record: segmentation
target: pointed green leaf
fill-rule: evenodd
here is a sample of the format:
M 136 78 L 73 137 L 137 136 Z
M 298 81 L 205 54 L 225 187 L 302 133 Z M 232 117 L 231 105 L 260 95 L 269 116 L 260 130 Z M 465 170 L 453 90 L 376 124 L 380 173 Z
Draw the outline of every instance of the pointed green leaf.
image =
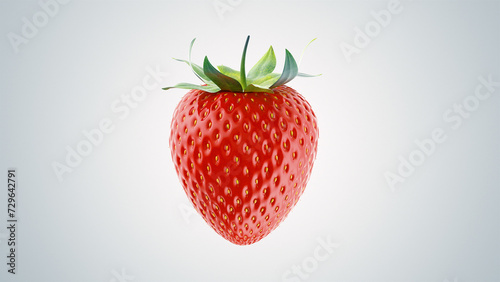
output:
M 245 43 L 241 61 L 240 70 L 240 80 L 239 80 L 243 88 L 246 88 L 247 85 L 246 76 L 245 66 L 246 56 L 247 49 L 250 37 L 248 35 Z
M 317 77 L 323 75 L 321 74 L 313 75 L 299 72 L 297 75 L 299 77 Z
M 310 44 L 316 40 L 318 38 L 315 38 L 313 39 L 306 45 L 301 54 L 301 57 L 300 57 L 298 65 L 300 66 L 302 60 L 306 50 Z
M 260 86 L 269 88 L 272 85 L 279 79 L 280 75 L 281 74 L 275 73 L 271 73 L 267 75 L 256 79 L 254 80 L 249 81 L 249 83 Z
M 222 90 L 238 92 L 242 92 L 243 90 L 241 84 L 236 80 L 228 76 L 223 74 L 213 67 L 213 65 L 209 62 L 208 57 L 205 57 L 204 62 L 203 69 L 206 76 L 215 84 Z
M 277 87 L 286 83 L 292 80 L 297 76 L 298 72 L 298 68 L 295 60 L 291 54 L 287 49 L 286 51 L 286 55 L 284 69 L 279 79 L 272 85 L 269 87 L 272 88 Z
M 250 81 L 250 79 L 255 79 L 262 76 L 272 73 L 275 68 L 276 64 L 276 59 L 274 51 L 271 45 L 270 47 L 266 53 L 252 68 L 249 72 L 247 77 Z
M 229 67 L 222 65 L 221 65 L 217 67 L 221 73 L 226 75 L 236 80 L 239 80 L 240 78 L 240 72 Z
M 245 88 L 245 92 L 258 92 L 275 93 L 272 90 L 267 87 L 260 86 L 258 85 L 250 84 Z
M 188 60 L 188 62 L 191 68 L 197 77 L 204 82 L 207 83 L 202 77 L 206 77 L 207 76 L 199 75 L 198 71 L 194 68 L 192 63 L 191 62 L 191 55 L 193 46 L 196 39 L 195 37 L 191 42 L 190 45 Z M 198 67 L 200 68 L 199 65 Z
M 173 88 L 186 89 L 195 89 L 202 90 L 207 92 L 214 93 L 220 91 L 220 88 L 215 85 L 198 85 L 187 83 L 179 83 L 179 84 L 169 87 L 161 88 L 164 90 L 168 90 Z
M 203 73 L 203 69 L 198 65 L 190 62 L 186 60 L 173 58 L 175 60 L 186 63 L 189 65 L 197 76 L 199 78 L 204 82 L 206 83 L 210 82 L 210 79 Z

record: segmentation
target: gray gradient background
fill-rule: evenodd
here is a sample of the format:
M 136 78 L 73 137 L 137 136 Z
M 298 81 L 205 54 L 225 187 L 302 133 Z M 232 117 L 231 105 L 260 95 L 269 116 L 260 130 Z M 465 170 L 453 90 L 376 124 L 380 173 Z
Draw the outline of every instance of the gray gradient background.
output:
M 0 281 L 281 281 L 285 272 L 307 260 L 318 246 L 317 239 L 329 237 L 340 246 L 303 281 L 399 281 L 473 281 L 486 282 L 500 281 L 500 87 L 455 131 L 441 118 L 445 111 L 474 93 L 479 76 L 491 76 L 500 82 L 500 4 L 496 1 L 423 1 L 401 2 L 403 9 L 349 64 L 338 46 L 344 41 L 352 45 L 356 26 L 363 28 L 372 18 L 370 12 L 385 9 L 389 1 L 242 1 L 220 18 L 211 1 L 71 1 L 15 54 L 6 35 L 10 32 L 20 34 L 23 16 L 28 18 L 41 9 L 37 1 L 5 1 L 0 2 L 1 65 L 0 88 L 0 165 L 4 187 L 8 167 L 18 168 L 18 273 L 15 277 L 6 272 L 6 187 L 0 189 Z M 185 90 L 153 91 L 122 121 L 110 108 L 111 103 L 141 83 L 148 66 L 170 73 L 160 86 L 197 80 L 184 64 L 173 61 L 171 57 L 186 58 L 190 39 L 198 37 L 192 58 L 199 63 L 206 53 L 214 64 L 237 66 L 246 34 L 252 35 L 247 62 L 255 62 L 271 43 L 282 63 L 285 47 L 298 57 L 304 45 L 314 37 L 320 38 L 309 48 L 300 70 L 325 75 L 314 79 L 298 78 L 289 84 L 307 97 L 320 121 L 319 153 L 308 188 L 293 212 L 280 227 L 259 243 L 243 247 L 230 244 L 210 229 L 199 216 L 182 212 L 190 204 L 177 179 L 168 148 L 169 125 L 173 110 Z M 65 174 L 63 182 L 59 182 L 52 168 L 52 161 L 64 162 L 67 146 L 75 147 L 84 137 L 81 131 L 94 129 L 105 116 L 113 120 L 115 128 L 72 173 Z M 385 171 L 396 171 L 400 155 L 406 158 L 417 148 L 413 140 L 429 138 L 433 129 L 442 127 L 448 138 L 414 173 L 392 191 L 384 178 Z

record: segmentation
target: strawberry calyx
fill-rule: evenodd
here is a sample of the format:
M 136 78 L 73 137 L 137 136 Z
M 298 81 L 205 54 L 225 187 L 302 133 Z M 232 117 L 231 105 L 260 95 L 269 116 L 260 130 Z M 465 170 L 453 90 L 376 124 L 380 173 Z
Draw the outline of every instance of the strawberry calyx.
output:
M 273 88 L 286 84 L 296 77 L 314 77 L 320 75 L 311 75 L 299 72 L 297 63 L 291 53 L 285 48 L 285 62 L 283 71 L 281 74 L 273 72 L 276 66 L 276 58 L 272 45 L 268 50 L 256 64 L 246 73 L 245 67 L 246 61 L 246 54 L 250 36 L 248 36 L 244 47 L 239 71 L 223 65 L 219 65 L 216 69 L 210 62 L 207 56 L 205 56 L 202 67 L 191 62 L 191 53 L 196 38 L 191 41 L 188 60 L 174 59 L 185 63 L 189 65 L 195 74 L 203 83 L 202 85 L 187 83 L 180 83 L 170 87 L 163 88 L 163 90 L 168 90 L 172 88 L 189 89 L 197 89 L 212 93 L 221 91 L 242 92 L 260 92 L 273 93 Z M 316 39 L 313 39 L 303 50 L 299 65 L 306 48 Z

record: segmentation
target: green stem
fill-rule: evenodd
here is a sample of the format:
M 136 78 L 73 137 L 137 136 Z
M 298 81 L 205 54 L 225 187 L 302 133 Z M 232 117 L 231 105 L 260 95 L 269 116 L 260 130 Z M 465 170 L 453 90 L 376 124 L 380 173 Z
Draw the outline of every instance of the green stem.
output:
M 243 52 L 242 57 L 240 71 L 240 78 L 243 90 L 244 91 L 247 86 L 246 77 L 245 67 L 246 53 L 250 37 L 251 36 L 247 36 L 247 37 Z

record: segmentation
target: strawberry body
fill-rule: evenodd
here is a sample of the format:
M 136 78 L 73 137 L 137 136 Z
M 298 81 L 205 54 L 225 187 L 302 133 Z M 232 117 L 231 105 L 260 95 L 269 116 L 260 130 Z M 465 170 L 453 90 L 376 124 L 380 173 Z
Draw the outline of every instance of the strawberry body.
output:
M 248 93 L 225 91 L 211 93 L 201 90 L 190 90 L 182 99 L 175 109 L 171 126 L 170 145 L 172 158 L 181 183 L 187 195 L 195 208 L 209 225 L 220 235 L 234 244 L 245 245 L 254 243 L 266 236 L 285 219 L 304 191 L 311 172 L 317 151 L 318 129 L 315 115 L 309 104 L 298 92 L 287 86 L 282 85 L 273 89 L 273 93 Z

